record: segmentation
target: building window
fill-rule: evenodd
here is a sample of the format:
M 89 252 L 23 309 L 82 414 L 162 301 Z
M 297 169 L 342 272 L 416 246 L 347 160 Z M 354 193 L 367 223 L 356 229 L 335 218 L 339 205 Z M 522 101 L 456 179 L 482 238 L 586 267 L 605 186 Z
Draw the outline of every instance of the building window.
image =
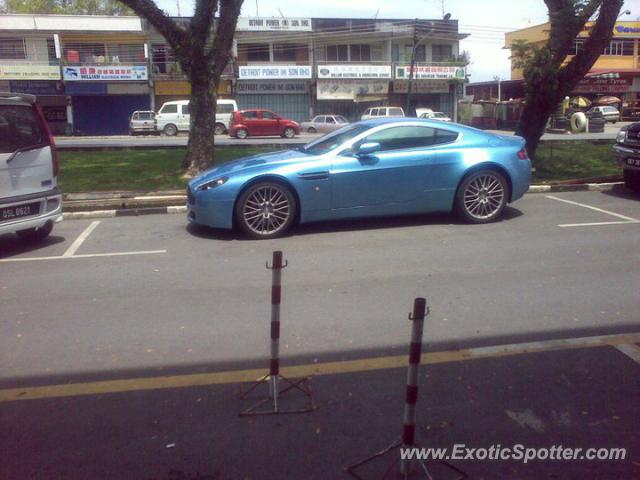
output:
M 55 48 L 55 43 L 53 38 L 48 38 L 46 39 L 47 45 L 47 58 L 50 65 L 54 65 L 57 64 L 57 60 Z
M 245 44 L 238 47 L 239 52 L 239 56 L 245 56 L 242 54 L 246 54 L 247 61 L 252 62 L 270 62 L 270 51 L 269 44 Z
M 413 46 L 412 44 L 408 44 L 401 46 L 397 44 L 392 44 L 392 61 L 397 62 L 410 63 L 411 61 Z M 415 53 L 415 62 L 426 62 L 426 49 L 425 45 L 417 45 Z
M 356 44 L 354 45 L 350 45 L 350 57 L 351 61 L 358 62 L 371 62 L 371 57 L 370 46 L 362 44 Z
M 437 62 L 443 62 L 451 60 L 453 56 L 452 53 L 452 45 L 432 45 L 432 61 Z
M 348 45 L 331 45 L 326 47 L 327 57 L 327 61 L 348 61 Z
M 623 41 L 619 40 L 612 40 L 608 46 L 604 48 L 603 55 L 608 55 L 619 56 L 623 55 Z
M 11 37 L 3 37 L 0 42 L 0 59 L 18 60 L 22 60 L 26 59 L 26 52 L 25 43 L 23 38 Z
M 584 39 L 574 39 L 571 48 L 569 52 L 569 55 L 576 55 L 583 50 L 584 43 Z
M 308 48 L 306 45 L 290 44 L 274 44 L 273 47 L 274 62 L 295 62 L 301 57 L 300 59 L 304 58 L 305 61 L 308 61 Z
M 64 58 L 68 64 L 98 64 L 106 62 L 106 50 L 104 44 L 75 44 L 72 43 L 64 45 Z

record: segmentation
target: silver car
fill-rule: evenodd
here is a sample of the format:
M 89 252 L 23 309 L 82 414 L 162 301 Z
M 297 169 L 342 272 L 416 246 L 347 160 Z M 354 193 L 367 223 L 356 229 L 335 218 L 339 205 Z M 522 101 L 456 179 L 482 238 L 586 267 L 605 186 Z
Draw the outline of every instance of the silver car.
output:
M 156 126 L 155 112 L 151 111 L 136 111 L 131 115 L 129 130 L 130 135 L 145 134 L 158 134 Z
M 312 133 L 327 133 L 341 128 L 350 122 L 344 117 L 340 115 L 317 115 L 310 121 L 301 123 L 301 131 Z
M 590 109 L 586 112 L 586 116 L 591 117 L 594 113 L 598 112 L 602 114 L 606 122 L 610 122 L 615 123 L 620 120 L 620 113 L 618 109 L 612 106 L 597 106 Z

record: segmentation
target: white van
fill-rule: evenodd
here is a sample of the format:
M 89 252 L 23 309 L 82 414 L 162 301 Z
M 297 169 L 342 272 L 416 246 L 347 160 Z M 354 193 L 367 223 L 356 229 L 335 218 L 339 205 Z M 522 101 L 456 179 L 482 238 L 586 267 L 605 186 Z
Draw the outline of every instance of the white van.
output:
M 22 239 L 35 241 L 45 239 L 52 230 L 54 224 L 62 220 L 62 195 L 57 186 L 58 163 L 55 145 L 47 124 L 34 96 L 24 94 L 0 93 L 0 234 L 17 233 Z
M 189 100 L 179 100 L 164 103 L 156 116 L 157 130 L 169 136 L 174 136 L 180 131 L 189 131 L 190 125 Z M 217 99 L 216 121 L 214 134 L 219 135 L 225 133 L 230 127 L 232 112 L 238 110 L 236 101 L 232 99 Z
M 369 108 L 365 111 L 361 117 L 361 120 L 365 120 L 373 118 L 388 117 L 404 117 L 405 113 L 401 107 L 384 106 L 378 107 Z

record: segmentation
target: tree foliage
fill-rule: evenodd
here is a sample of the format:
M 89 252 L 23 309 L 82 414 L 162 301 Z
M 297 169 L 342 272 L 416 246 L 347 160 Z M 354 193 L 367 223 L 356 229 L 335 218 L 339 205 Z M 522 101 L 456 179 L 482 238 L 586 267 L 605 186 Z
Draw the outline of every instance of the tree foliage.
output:
M 133 11 L 121 3 L 117 0 L 6 0 L 6 9 L 8 13 L 29 14 L 64 14 L 87 15 L 100 15 L 117 16 L 132 15 Z
M 564 97 L 570 94 L 578 83 L 591 68 L 611 40 L 615 24 L 624 0 L 545 0 L 549 13 L 549 39 L 542 46 L 520 42 L 511 46 L 515 66 L 523 69 L 526 103 L 516 133 L 526 139 L 529 153 L 533 157 L 549 117 Z M 594 22 L 581 50 L 567 62 L 567 56 L 571 53 L 574 40 L 590 20 Z

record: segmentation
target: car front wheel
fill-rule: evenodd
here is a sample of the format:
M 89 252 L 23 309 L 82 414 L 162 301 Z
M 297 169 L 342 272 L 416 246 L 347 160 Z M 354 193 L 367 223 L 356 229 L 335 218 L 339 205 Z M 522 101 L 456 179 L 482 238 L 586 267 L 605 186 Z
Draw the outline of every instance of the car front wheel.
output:
M 456 203 L 457 211 L 463 220 L 472 223 L 488 223 L 494 221 L 500 217 L 507 203 L 508 195 L 508 185 L 506 180 L 502 174 L 492 170 L 481 170 L 468 175 L 462 182 L 456 194 Z
M 309 132 L 307 133 L 317 133 L 317 132 L 316 128 L 312 127 L 309 127 L 307 131 Z
M 286 138 L 290 139 L 294 137 L 295 135 L 295 131 L 293 128 L 289 127 L 288 127 L 284 129 L 283 136 Z
M 236 133 L 237 138 L 242 139 L 246 139 L 248 136 L 248 131 L 245 129 L 244 129 L 241 128 L 237 130 Z
M 296 211 L 296 202 L 294 196 L 288 188 L 278 183 L 272 182 L 260 182 L 246 189 L 240 197 L 236 207 L 236 222 L 249 237 L 256 239 L 269 239 L 279 237 L 286 233 L 293 223 Z
M 220 123 L 216 123 L 214 129 L 214 134 L 217 135 L 221 135 L 225 133 L 226 129 L 224 125 Z

